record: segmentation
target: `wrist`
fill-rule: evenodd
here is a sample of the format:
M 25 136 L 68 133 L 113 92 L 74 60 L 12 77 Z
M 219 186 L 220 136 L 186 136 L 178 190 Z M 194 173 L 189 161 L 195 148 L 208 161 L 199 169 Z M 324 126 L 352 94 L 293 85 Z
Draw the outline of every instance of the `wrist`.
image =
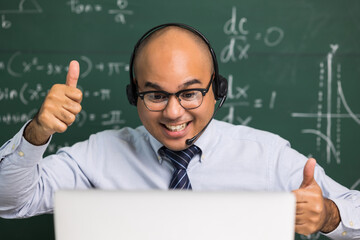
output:
M 28 123 L 24 130 L 23 137 L 30 143 L 37 146 L 44 145 L 49 139 L 51 135 L 51 134 L 44 133 L 41 131 L 41 127 L 37 124 L 36 115 L 35 118 Z
M 320 231 L 324 233 L 329 233 L 336 229 L 338 226 L 341 220 L 339 211 L 336 205 L 332 200 L 325 198 L 324 197 L 325 216 L 325 222 Z

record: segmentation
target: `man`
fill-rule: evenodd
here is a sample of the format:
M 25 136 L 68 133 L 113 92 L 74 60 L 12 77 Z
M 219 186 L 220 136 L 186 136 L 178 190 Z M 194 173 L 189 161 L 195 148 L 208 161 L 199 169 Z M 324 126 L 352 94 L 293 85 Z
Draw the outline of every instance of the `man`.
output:
M 91 136 L 88 140 L 60 150 L 57 154 L 41 159 L 52 135 L 56 132 L 64 132 L 74 121 L 76 116 L 81 110 L 82 93 L 76 87 L 79 74 L 79 65 L 75 60 L 70 63 L 65 85 L 53 85 L 36 117 L 31 121 L 11 140 L 0 149 L 0 216 L 9 218 L 30 216 L 53 211 L 53 193 L 60 188 L 146 189 L 164 189 L 181 187 L 196 190 L 230 190 L 293 191 L 297 199 L 296 222 L 295 231 L 301 234 L 308 234 L 320 231 L 332 238 L 359 238 L 360 220 L 360 194 L 356 191 L 350 191 L 331 180 L 317 164 L 314 159 L 307 160 L 304 156 L 291 149 L 286 141 L 275 135 L 243 126 L 236 126 L 211 119 L 213 115 L 216 102 L 214 94 L 214 66 L 209 49 L 204 40 L 192 31 L 176 26 L 167 26 L 159 29 L 146 38 L 137 49 L 134 65 L 137 110 L 143 125 L 135 129 L 126 128 L 101 132 Z M 188 149 L 187 140 L 202 133 L 194 142 L 195 150 L 194 156 L 185 170 L 175 170 L 177 162 L 172 163 L 175 154 L 182 154 L 181 150 Z M 176 180 L 176 175 L 181 175 L 181 179 Z

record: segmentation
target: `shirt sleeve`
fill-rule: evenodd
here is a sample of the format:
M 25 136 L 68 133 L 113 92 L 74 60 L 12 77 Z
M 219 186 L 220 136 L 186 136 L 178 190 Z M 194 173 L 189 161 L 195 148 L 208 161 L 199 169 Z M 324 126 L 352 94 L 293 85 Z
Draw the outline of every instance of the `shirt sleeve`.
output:
M 41 146 L 35 146 L 28 142 L 23 136 L 24 129 L 28 123 L 27 122 L 17 134 L 0 148 L 0 217 L 7 218 L 23 218 L 46 213 L 51 213 L 53 210 L 53 199 L 55 191 L 60 188 L 65 188 L 69 189 L 78 188 L 87 188 L 91 185 L 80 169 L 75 160 L 69 155 L 65 153 L 61 154 L 56 154 L 43 158 L 43 155 L 51 139 L 45 144 Z
M 341 221 L 337 228 L 333 231 L 327 234 L 323 234 L 333 239 L 360 239 L 360 192 L 355 190 L 351 190 L 339 184 L 326 175 L 325 174 L 323 169 L 319 168 L 319 176 L 318 178 L 320 183 L 318 183 L 322 189 L 324 197 L 325 197 L 331 200 L 335 203 L 339 210 Z

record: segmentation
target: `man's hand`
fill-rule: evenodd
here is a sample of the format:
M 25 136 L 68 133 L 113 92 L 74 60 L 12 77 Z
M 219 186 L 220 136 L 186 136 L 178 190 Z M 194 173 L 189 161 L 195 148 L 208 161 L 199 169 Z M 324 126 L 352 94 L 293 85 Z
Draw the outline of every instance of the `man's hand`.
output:
M 26 140 L 35 145 L 42 145 L 48 140 L 50 136 L 56 132 L 63 133 L 75 120 L 77 115 L 81 110 L 82 92 L 76 88 L 80 70 L 78 61 L 70 61 L 69 68 L 66 79 L 66 84 L 56 84 L 52 86 L 45 99 L 38 113 L 30 123 L 29 123 L 24 132 L 24 136 Z
M 316 160 L 312 158 L 309 158 L 304 168 L 303 175 L 303 180 L 301 185 L 299 189 L 293 191 L 296 197 L 296 210 L 295 231 L 300 234 L 307 235 L 320 231 L 327 233 L 333 231 L 338 225 L 340 221 L 339 213 L 335 203 L 330 200 L 323 197 L 321 189 L 317 183 L 314 178 L 314 171 L 316 163 Z

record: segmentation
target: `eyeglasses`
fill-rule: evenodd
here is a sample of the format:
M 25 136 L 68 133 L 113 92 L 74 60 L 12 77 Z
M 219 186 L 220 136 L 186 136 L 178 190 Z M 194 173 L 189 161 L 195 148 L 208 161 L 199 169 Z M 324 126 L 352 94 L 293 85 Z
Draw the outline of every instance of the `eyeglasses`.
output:
M 205 96 L 209 89 L 213 79 L 212 76 L 208 85 L 205 89 L 203 88 L 199 88 L 187 89 L 181 90 L 175 93 L 171 93 L 164 91 L 153 91 L 137 92 L 138 96 L 143 100 L 145 105 L 148 110 L 156 112 L 163 111 L 166 107 L 168 103 L 169 99 L 171 95 L 175 95 L 177 98 L 180 104 L 184 109 L 189 110 L 197 108 L 202 104 L 204 96 Z

